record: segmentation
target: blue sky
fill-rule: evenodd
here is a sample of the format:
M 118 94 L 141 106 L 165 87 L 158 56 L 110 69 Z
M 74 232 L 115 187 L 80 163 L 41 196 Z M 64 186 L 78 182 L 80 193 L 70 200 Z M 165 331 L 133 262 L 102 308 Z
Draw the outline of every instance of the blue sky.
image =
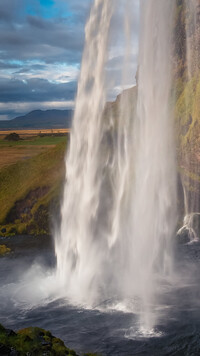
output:
M 76 91 L 84 42 L 84 31 L 85 23 L 89 15 L 92 0 L 0 0 L 0 119 L 10 119 L 35 109 L 48 109 L 53 108 L 64 109 L 73 107 Z M 119 91 L 121 63 L 120 41 L 115 49 L 108 65 L 108 78 L 113 77 L 113 96 Z M 133 48 L 133 79 L 135 74 L 137 53 L 138 21 L 138 11 L 137 6 L 138 0 L 132 0 L 134 4 L 133 9 L 133 25 L 135 33 Z M 117 32 L 120 38 L 120 12 L 114 16 L 113 25 L 114 38 Z M 115 0 L 123 5 L 125 0 Z

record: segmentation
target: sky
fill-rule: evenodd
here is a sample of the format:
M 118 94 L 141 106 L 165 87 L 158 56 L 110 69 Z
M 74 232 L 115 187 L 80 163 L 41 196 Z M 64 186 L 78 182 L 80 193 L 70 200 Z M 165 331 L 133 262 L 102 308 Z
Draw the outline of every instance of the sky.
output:
M 89 16 L 92 0 L 0 0 L 0 120 L 8 120 L 36 109 L 64 109 L 73 108 L 76 95 L 77 85 L 81 64 L 82 53 L 84 46 L 84 27 Z M 123 27 L 123 7 L 126 0 L 115 0 L 119 4 L 118 11 L 114 14 L 111 28 L 110 43 L 110 52 L 106 70 L 108 81 L 112 87 L 108 96 L 112 101 L 121 89 L 121 72 L 123 57 L 123 40 L 121 28 Z M 130 69 L 130 81 L 127 86 L 134 84 L 137 65 L 138 41 L 138 25 L 139 21 L 138 0 L 127 0 L 131 2 L 132 20 L 132 53 Z

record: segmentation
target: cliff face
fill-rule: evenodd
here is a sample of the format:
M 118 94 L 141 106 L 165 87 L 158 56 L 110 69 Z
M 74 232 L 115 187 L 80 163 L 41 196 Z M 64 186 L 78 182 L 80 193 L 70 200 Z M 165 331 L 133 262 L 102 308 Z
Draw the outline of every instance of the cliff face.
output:
M 176 0 L 176 6 L 174 36 L 174 75 L 175 97 L 175 121 L 177 144 L 177 153 L 179 170 L 184 196 L 185 214 L 195 213 L 200 211 L 200 0 Z
M 172 59 L 173 77 L 173 93 L 176 141 L 178 173 L 178 198 L 179 220 L 179 228 L 183 223 L 184 216 L 189 216 L 186 223 L 192 230 L 194 220 L 196 225 L 194 233 L 200 237 L 200 140 L 200 0 L 176 0 L 175 5 L 173 39 L 172 47 L 173 51 Z M 119 105 L 121 96 L 119 96 L 115 102 L 108 105 L 105 112 L 110 115 L 109 109 L 115 118 L 117 128 Z M 132 98 L 132 110 L 135 110 L 137 99 L 137 87 L 130 89 L 126 93 Z

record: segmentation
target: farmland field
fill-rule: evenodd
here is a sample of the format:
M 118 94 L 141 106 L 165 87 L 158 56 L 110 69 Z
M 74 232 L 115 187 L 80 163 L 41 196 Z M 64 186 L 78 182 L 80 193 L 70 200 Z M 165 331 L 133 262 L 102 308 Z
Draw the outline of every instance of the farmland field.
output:
M 51 135 L 53 136 L 45 135 L 42 137 L 33 135 L 29 137 L 24 131 L 24 134 L 19 136 L 23 139 L 16 141 L 8 141 L 4 139 L 5 135 L 0 136 L 0 169 L 5 166 L 15 163 L 20 160 L 25 160 L 35 156 L 44 151 L 52 147 L 54 147 L 58 144 L 66 141 L 66 135 L 62 136 L 54 136 L 54 134 Z
M 35 129 L 25 130 L 18 130 L 15 129 L 11 130 L 0 130 L 0 137 L 4 137 L 9 134 L 15 131 L 21 136 L 19 137 L 25 138 L 23 137 L 37 136 L 41 134 L 66 134 L 70 132 L 70 129 L 43 129 L 39 130 Z

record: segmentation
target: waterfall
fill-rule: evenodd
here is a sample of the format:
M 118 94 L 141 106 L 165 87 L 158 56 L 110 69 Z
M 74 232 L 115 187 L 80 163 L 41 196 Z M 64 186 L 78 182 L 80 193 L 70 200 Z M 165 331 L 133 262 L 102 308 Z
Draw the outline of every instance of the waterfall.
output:
M 95 0 L 85 31 L 85 45 L 80 76 L 74 117 L 70 140 L 70 147 L 66 162 L 66 182 L 65 186 L 62 210 L 62 218 L 59 236 L 56 239 L 57 268 L 59 279 L 63 284 L 64 288 L 66 283 L 74 301 L 76 299 L 89 304 L 97 297 L 97 287 L 92 286 L 99 281 L 102 273 L 103 261 L 106 256 L 106 240 L 103 223 L 99 227 L 100 211 L 103 207 L 100 206 L 102 181 L 103 181 L 107 164 L 107 157 L 101 157 L 102 142 L 104 131 L 104 126 L 102 120 L 103 110 L 106 102 L 105 91 L 105 64 L 108 57 L 108 46 L 109 32 L 113 9 L 113 1 Z
M 108 55 L 109 32 L 113 13 L 116 7 L 116 1 L 95 0 L 86 27 L 86 37 L 69 150 L 66 160 L 66 178 L 62 208 L 62 216 L 60 229 L 56 235 L 55 244 L 57 259 L 57 280 L 64 293 L 72 303 L 94 306 L 108 299 L 119 301 L 134 300 L 139 310 L 141 322 L 150 329 L 155 322 L 152 312 L 160 284 L 170 273 L 172 262 L 171 242 L 176 224 L 176 175 L 175 152 L 173 133 L 173 124 L 171 88 L 171 42 L 174 1 L 149 0 L 141 2 L 141 25 L 138 80 L 138 86 L 124 91 L 114 104 L 106 104 L 105 68 Z M 130 16 L 132 9 L 131 1 L 127 1 L 127 8 L 125 12 L 125 24 L 126 48 L 124 58 L 123 81 L 126 82 L 131 49 L 130 40 Z

